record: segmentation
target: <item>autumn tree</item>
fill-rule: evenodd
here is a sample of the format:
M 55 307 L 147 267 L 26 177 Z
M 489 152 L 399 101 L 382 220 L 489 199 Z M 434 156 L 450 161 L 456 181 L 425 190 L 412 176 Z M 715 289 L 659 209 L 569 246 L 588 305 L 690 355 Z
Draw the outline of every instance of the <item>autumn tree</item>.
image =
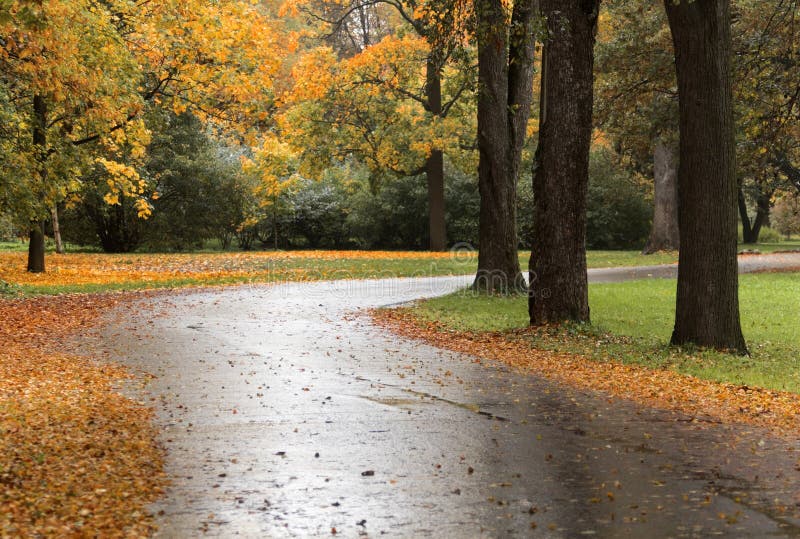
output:
M 77 168 L 92 156 L 80 146 L 102 138 L 93 134 L 107 126 L 123 134 L 128 114 L 138 110 L 140 100 L 135 88 L 136 68 L 114 23 L 115 2 L 99 5 L 86 1 L 55 0 L 47 3 L 9 2 L 0 7 L 0 84 L 5 87 L 14 120 L 3 135 L 19 156 L 14 181 L 19 198 L 10 201 L 20 223 L 29 222 L 31 233 L 28 268 L 32 272 L 44 271 L 44 239 L 42 223 L 63 195 Z M 123 178 L 118 185 L 121 190 L 137 189 L 136 183 Z
M 680 164 L 678 173 L 679 195 L 679 225 L 682 244 L 679 259 L 675 326 L 671 341 L 675 345 L 690 343 L 745 353 L 746 347 L 740 324 L 738 293 L 738 277 L 736 241 L 736 164 L 731 77 L 731 22 L 729 0 L 696 0 L 692 2 L 664 0 L 673 38 L 679 97 Z
M 328 42 L 345 58 L 363 54 L 374 45 L 392 40 L 394 34 L 402 42 L 408 39 L 397 31 L 408 27 L 416 37 L 426 44 L 424 57 L 416 57 L 416 64 L 406 67 L 415 71 L 422 68 L 424 79 L 420 84 L 400 86 L 380 77 L 361 81 L 374 85 L 398 100 L 408 100 L 419 106 L 438 123 L 444 123 L 454 105 L 473 84 L 471 60 L 466 50 L 469 16 L 468 6 L 462 0 L 408 0 L 402 1 L 380 0 L 355 0 L 349 3 L 331 2 L 317 2 L 299 3 L 300 9 L 326 24 L 323 30 Z M 444 250 L 447 244 L 444 200 L 444 153 L 446 149 L 434 136 L 427 149 L 424 164 L 420 171 L 425 173 L 428 189 L 430 250 Z M 459 69 L 449 71 L 446 84 L 451 87 L 442 89 L 447 64 L 456 65 Z M 399 20 L 391 20 L 391 14 Z
M 113 205 L 121 196 L 143 194 L 142 180 L 136 171 L 112 158 L 122 138 L 129 145 L 134 135 L 142 135 L 139 146 L 146 145 L 148 133 L 141 129 L 141 114 L 148 103 L 183 110 L 190 108 L 205 119 L 221 124 L 252 127 L 265 120 L 272 101 L 269 82 L 276 63 L 271 53 L 274 34 L 268 20 L 252 4 L 234 0 L 193 5 L 173 0 L 160 0 L 139 3 L 117 0 L 99 3 L 86 0 L 37 3 L 16 0 L 0 6 L 0 82 L 9 98 L 3 102 L 14 108 L 11 129 L 3 133 L 5 146 L 12 146 L 20 156 L 14 191 L 25 196 L 14 198 L 17 218 L 32 222 L 31 270 L 40 272 L 44 268 L 41 220 L 50 214 L 50 210 L 80 179 L 80 169 L 99 163 L 112 175 L 107 201 Z M 151 207 L 145 196 L 136 201 L 140 213 L 145 216 Z M 20 130 L 29 129 L 28 143 Z
M 342 167 L 355 158 L 369 167 L 372 191 L 376 192 L 394 179 L 425 174 L 433 151 L 439 147 L 456 166 L 467 168 L 471 163 L 469 146 L 474 137 L 474 110 L 467 99 L 472 77 L 470 69 L 459 69 L 457 62 L 446 65 L 441 74 L 447 82 L 442 88 L 442 114 L 437 116 L 427 111 L 420 93 L 426 78 L 425 58 L 430 54 L 430 45 L 423 39 L 410 33 L 400 37 L 390 35 L 350 58 L 339 58 L 333 49 L 324 46 L 310 50 L 299 58 L 292 71 L 293 88 L 283 96 L 278 120 L 281 136 L 290 143 L 301 158 L 301 172 L 308 177 L 320 178 L 331 167 Z
M 280 213 L 286 209 L 286 195 L 293 186 L 301 179 L 297 172 L 299 166 L 297 157 L 289 146 L 275 137 L 266 135 L 260 147 L 256 149 L 252 158 L 243 158 L 243 169 L 245 173 L 253 176 L 256 180 L 253 194 L 258 202 L 260 209 L 267 214 L 270 225 L 270 232 L 275 250 L 279 247 L 279 227 L 278 222 Z
M 363 85 L 372 91 L 382 92 L 384 98 L 402 105 L 400 112 L 418 107 L 427 117 L 423 123 L 430 128 L 427 133 L 416 128 L 413 154 L 423 150 L 422 162 L 417 156 L 412 167 L 377 167 L 403 175 L 425 174 L 428 189 L 429 245 L 432 250 L 444 250 L 447 244 L 444 201 L 444 158 L 446 151 L 452 155 L 456 147 L 441 138 L 448 126 L 456 126 L 450 120 L 474 83 L 472 60 L 466 48 L 468 13 L 464 2 L 449 0 L 364 1 L 356 0 L 352 2 L 300 2 L 295 4 L 300 11 L 323 23 L 322 27 L 316 30 L 344 64 L 352 65 L 357 59 L 382 69 L 363 70 L 344 83 L 351 90 L 353 85 Z M 372 137 L 379 127 L 387 119 L 362 108 L 356 121 L 365 137 Z M 373 152 L 368 152 L 365 159 L 375 167 L 379 162 Z M 408 146 L 398 140 L 398 152 L 407 151 Z M 401 54 L 385 55 L 392 48 L 396 48 Z M 298 84 L 305 85 L 304 81 L 296 79 Z
M 518 260 L 518 244 L 516 214 L 517 206 L 517 185 L 522 152 L 526 137 L 532 97 L 534 66 L 535 34 L 538 12 L 535 0 L 519 0 L 513 3 L 510 14 L 506 3 L 500 0 L 478 0 L 475 4 L 476 29 L 478 52 L 478 101 L 477 108 L 479 164 L 478 177 L 480 199 L 478 270 L 473 285 L 476 289 L 504 293 L 523 290 L 525 286 Z
M 800 173 L 800 57 L 796 24 L 800 14 L 800 4 L 795 1 L 770 0 L 764 1 L 738 0 L 732 3 L 734 18 L 733 42 L 735 51 L 733 63 L 735 80 L 734 95 L 737 151 L 738 205 L 744 243 L 757 243 L 761 229 L 767 222 L 776 193 L 792 187 L 792 178 Z
M 780 197 L 776 203 L 774 209 L 773 219 L 774 225 L 777 231 L 785 235 L 787 239 L 796 234 L 800 234 L 800 196 L 795 192 L 785 192 L 780 194 Z
M 677 250 L 680 244 L 677 213 L 677 129 L 677 96 L 673 58 L 672 42 L 663 8 L 657 4 L 635 0 L 609 0 L 603 3 L 596 52 L 596 124 L 614 148 L 634 171 L 643 178 L 653 178 L 653 220 L 650 235 L 642 253 L 647 254 L 662 250 Z
M 600 2 L 541 0 L 542 14 L 547 18 L 547 38 L 544 51 L 541 93 L 540 132 L 534 167 L 533 188 L 535 204 L 534 235 L 530 264 L 529 312 L 531 324 L 537 325 L 566 320 L 589 321 L 589 315 L 586 255 L 586 203 L 588 184 L 589 151 L 591 142 L 593 101 L 593 52 Z
M 768 221 L 775 193 L 791 185 L 791 177 L 800 171 L 799 106 L 800 70 L 796 69 L 798 52 L 795 20 L 800 16 L 800 4 L 781 0 L 734 0 L 732 4 L 734 104 L 737 161 L 738 205 L 745 243 L 757 243 L 760 230 Z M 666 215 L 677 215 L 672 179 L 677 175 L 677 87 L 673 65 L 672 41 L 664 10 L 653 4 L 630 0 L 609 0 L 604 6 L 598 50 L 597 124 L 609 138 L 617 151 L 631 161 L 631 166 L 641 174 L 655 178 L 655 211 L 652 237 L 645 250 L 664 248 L 669 237 L 676 237 L 677 217 L 665 219 Z

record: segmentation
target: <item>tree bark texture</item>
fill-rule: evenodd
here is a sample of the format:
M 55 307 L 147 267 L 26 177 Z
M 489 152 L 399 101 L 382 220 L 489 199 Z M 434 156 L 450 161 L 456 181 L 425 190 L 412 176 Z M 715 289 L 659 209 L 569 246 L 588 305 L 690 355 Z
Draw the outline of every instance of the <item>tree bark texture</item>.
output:
M 680 250 L 680 238 L 678 222 L 678 184 L 677 176 L 678 158 L 676 149 L 659 138 L 655 143 L 654 152 L 654 213 L 651 233 L 642 254 L 650 254 L 660 251 Z
M 586 220 L 589 156 L 592 132 L 594 47 L 599 1 L 569 0 L 541 0 L 542 13 L 547 19 L 548 37 L 544 48 L 539 143 L 536 153 L 533 178 L 534 210 L 533 244 L 530 265 L 529 312 L 531 324 L 536 325 L 569 320 L 589 321 L 586 251 Z
M 532 98 L 533 59 L 535 40 L 533 26 L 537 3 L 533 0 L 520 0 L 513 7 L 510 32 L 507 24 L 504 5 L 501 0 L 477 0 L 476 7 L 478 26 L 478 50 L 479 84 L 478 109 L 479 187 L 480 198 L 478 271 L 473 286 L 477 289 L 500 293 L 524 290 L 525 286 L 518 260 L 518 243 L 516 221 L 516 200 L 518 173 Z
M 680 160 L 678 175 L 679 195 L 679 224 L 681 243 L 679 259 L 675 324 L 671 342 L 677 346 L 686 343 L 747 353 L 740 325 L 738 288 L 736 210 L 737 190 L 731 80 L 730 0 L 698 0 L 676 4 L 671 0 L 664 0 L 673 39 L 679 96 Z
M 45 270 L 45 239 L 41 221 L 36 221 L 31 224 L 29 240 L 27 271 L 33 273 L 43 273 Z
M 431 251 L 445 251 L 447 244 L 445 214 L 444 177 L 444 168 L 443 153 L 441 149 L 434 148 L 427 160 L 425 169 L 427 181 L 429 210 L 429 247 Z M 432 57 L 427 60 L 426 73 L 426 83 L 425 90 L 428 112 L 437 117 L 442 115 L 441 70 L 436 59 Z
M 47 110 L 46 100 L 40 95 L 35 95 L 33 99 L 33 143 L 39 168 L 39 181 L 44 185 L 47 176 L 46 161 L 47 150 L 46 145 Z M 45 272 L 45 244 L 42 223 L 37 220 L 31 224 L 28 255 L 27 272 L 40 273 Z

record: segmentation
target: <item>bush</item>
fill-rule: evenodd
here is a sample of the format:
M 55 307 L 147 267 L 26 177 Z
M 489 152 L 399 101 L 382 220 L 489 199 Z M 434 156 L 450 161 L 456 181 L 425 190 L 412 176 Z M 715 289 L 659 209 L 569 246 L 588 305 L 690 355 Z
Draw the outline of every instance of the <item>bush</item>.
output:
M 772 228 L 766 226 L 762 226 L 759 232 L 758 243 L 777 243 L 783 241 L 783 239 L 780 232 Z M 738 243 L 743 243 L 743 229 L 741 223 L 738 226 Z M 773 211 L 772 220 L 775 221 Z
M 480 206 L 477 178 L 473 175 L 467 174 L 445 161 L 445 204 L 447 235 L 448 242 L 452 245 L 459 243 L 464 243 L 478 247 L 478 229 Z
M 800 234 L 800 196 L 793 194 L 787 194 L 776 203 L 772 212 L 772 222 L 775 226 L 777 233 L 782 234 L 788 238 L 792 235 L 796 234 Z
M 646 241 L 650 230 L 652 216 L 652 205 L 647 201 L 643 188 L 636 184 L 635 179 L 630 173 L 616 163 L 611 152 L 606 150 L 592 152 L 590 160 L 589 182 L 587 206 L 587 247 L 591 249 L 640 249 Z
M 429 218 L 427 185 L 425 175 L 388 179 L 375 194 L 366 185 L 349 196 L 347 202 L 348 207 L 347 226 L 350 238 L 357 246 L 365 248 L 412 249 L 427 249 L 429 242 Z M 460 171 L 446 162 L 445 171 L 445 219 L 449 244 L 468 243 L 477 246 L 478 237 L 479 198 L 476 178 Z
M 780 232 L 772 228 L 768 227 L 763 227 L 760 231 L 759 238 L 759 242 L 768 243 L 777 243 L 783 241 L 783 239 Z
M 347 224 L 351 239 L 361 248 L 370 249 L 376 248 L 395 249 L 421 249 L 428 245 L 427 190 L 424 175 L 388 179 L 375 194 L 364 185 L 351 196 L 348 202 L 350 207 Z
M 319 181 L 305 179 L 300 181 L 292 198 L 294 210 L 287 234 L 291 245 L 315 248 L 331 248 L 336 249 L 351 246 L 347 225 L 347 191 L 342 182 L 333 174 L 328 173 Z

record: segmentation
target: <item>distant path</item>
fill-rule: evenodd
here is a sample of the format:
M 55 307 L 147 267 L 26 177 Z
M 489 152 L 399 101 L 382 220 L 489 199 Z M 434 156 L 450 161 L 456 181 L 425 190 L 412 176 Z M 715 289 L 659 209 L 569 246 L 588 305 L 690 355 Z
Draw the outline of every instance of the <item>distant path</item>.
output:
M 155 508 L 162 537 L 333 537 L 412 537 L 708 537 L 800 537 L 800 443 L 782 441 L 757 428 L 722 425 L 646 408 L 593 391 L 576 390 L 547 380 L 387 334 L 355 310 L 451 292 L 470 283 L 468 277 L 326 282 L 192 291 L 142 301 L 140 305 L 118 311 L 95 344 L 121 362 L 155 375 L 140 396 L 157 407 L 172 485 Z
M 596 283 L 609 283 L 652 278 L 677 278 L 677 263 L 660 265 L 632 267 L 602 268 L 588 269 L 589 282 Z M 739 274 L 764 271 L 775 271 L 800 270 L 800 251 L 790 253 L 780 253 L 757 255 L 742 255 L 738 256 Z

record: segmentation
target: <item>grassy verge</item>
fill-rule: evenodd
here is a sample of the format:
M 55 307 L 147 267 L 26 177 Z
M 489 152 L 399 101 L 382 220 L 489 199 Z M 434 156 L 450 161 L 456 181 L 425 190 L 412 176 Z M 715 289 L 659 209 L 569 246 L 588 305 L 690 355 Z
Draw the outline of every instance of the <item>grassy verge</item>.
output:
M 477 266 L 476 253 L 457 253 L 334 251 L 237 252 L 169 254 L 155 253 L 111 254 L 93 253 L 70 253 L 63 255 L 49 255 L 46 260 L 47 273 L 38 275 L 25 273 L 26 252 L 0 252 L 0 295 L 40 295 L 70 293 L 93 293 L 106 291 L 273 282 L 462 275 L 474 273 Z M 593 251 L 588 255 L 590 267 L 605 267 L 660 264 L 677 261 L 675 253 L 659 253 L 646 257 L 631 251 Z M 521 267 L 527 267 L 528 252 L 521 252 Z
M 122 254 L 76 253 L 48 256 L 46 262 L 47 272 L 43 274 L 30 274 L 25 272 L 25 253 L 0 252 L 0 293 L 32 295 L 160 288 L 282 282 L 469 274 L 475 271 L 475 256 L 457 257 L 447 253 L 336 251 L 296 251 L 284 252 L 162 254 Z
M 765 254 L 781 251 L 787 251 L 800 250 L 800 239 L 795 237 L 789 240 L 784 239 L 782 242 L 767 242 L 750 245 L 739 244 L 739 250 L 749 249 L 756 250 Z
M 0 296 L 75 293 L 91 293 L 107 291 L 274 282 L 436 276 L 473 274 L 477 267 L 477 253 L 449 253 L 365 251 L 316 251 L 153 253 L 109 254 L 85 252 L 69 252 L 64 255 L 49 254 L 46 259 L 47 273 L 39 275 L 26 274 L 26 253 L 18 249 L 5 249 L 17 244 L 0 244 Z M 677 262 L 677 253 L 657 253 L 646 257 L 635 251 L 590 251 L 588 255 L 588 266 L 594 268 L 651 265 Z M 520 254 L 521 268 L 527 268 L 530 253 L 524 250 Z
M 38 275 L 25 273 L 26 253 L 18 250 L 4 250 L 7 244 L 0 244 L 0 296 L 76 293 L 91 293 L 116 290 L 124 290 L 300 281 L 462 275 L 474 273 L 477 266 L 477 253 L 449 253 L 366 251 L 311 251 L 160 253 L 109 254 L 86 252 L 70 252 L 64 255 L 48 254 L 46 261 L 47 273 Z M 586 255 L 589 268 L 654 265 L 677 262 L 677 252 L 664 252 L 646 256 L 634 251 L 591 251 Z M 520 264 L 524 271 L 531 253 L 524 250 L 520 255 Z M 785 242 L 774 246 L 786 247 L 794 244 Z
M 750 358 L 710 351 L 667 346 L 673 322 L 675 294 L 675 280 L 634 281 L 616 284 L 597 284 L 589 286 L 593 325 L 575 325 L 520 334 L 509 333 L 509 338 L 530 339 L 536 348 L 573 353 L 597 360 L 613 359 L 625 363 L 672 370 L 710 380 L 800 393 L 800 273 L 742 275 L 740 292 L 743 329 L 752 354 Z M 500 298 L 463 292 L 422 302 L 413 307 L 414 315 L 426 321 L 437 321 L 445 328 L 458 331 L 497 331 L 506 332 L 527 326 L 526 298 Z

